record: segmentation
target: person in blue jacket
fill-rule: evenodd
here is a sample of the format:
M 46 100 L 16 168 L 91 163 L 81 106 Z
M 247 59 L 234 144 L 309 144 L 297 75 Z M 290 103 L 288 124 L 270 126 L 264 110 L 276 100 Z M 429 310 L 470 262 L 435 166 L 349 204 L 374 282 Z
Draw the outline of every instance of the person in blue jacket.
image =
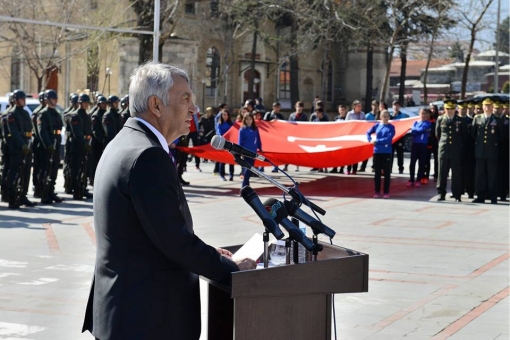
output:
M 373 161 L 375 173 L 374 177 L 375 189 L 374 198 L 380 198 L 381 175 L 381 171 L 384 171 L 384 184 L 383 191 L 385 200 L 389 198 L 389 192 L 391 171 L 392 159 L 392 140 L 395 134 L 395 129 L 393 125 L 389 123 L 390 115 L 387 110 L 383 110 L 380 114 L 381 121 L 373 125 L 366 133 L 368 141 L 374 145 L 374 150 Z M 372 134 L 375 134 L 375 139 L 372 139 Z
M 429 120 L 430 114 L 430 110 L 423 107 L 420 111 L 420 120 L 414 122 L 411 129 L 412 139 L 410 168 L 410 179 L 407 184 L 407 187 L 419 187 L 422 179 L 424 176 L 426 164 L 426 158 L 428 154 L 428 150 L 427 149 L 429 136 L 431 129 L 431 123 Z M 416 161 L 418 161 L 418 173 L 415 180 L 415 173 Z
M 216 134 L 221 136 L 225 134 L 229 130 L 233 124 L 231 119 L 230 112 L 226 109 L 221 110 L 221 115 L 216 125 Z M 220 178 L 222 181 L 226 181 L 225 174 L 225 163 L 219 163 L 219 168 Z M 233 181 L 234 173 L 234 165 L 230 163 L 229 167 L 230 181 Z
M 239 131 L 238 142 L 239 145 L 253 152 L 257 152 L 262 150 L 262 145 L 260 136 L 259 131 L 254 120 L 252 116 L 248 114 L 243 118 L 242 125 Z M 250 184 L 249 181 L 252 172 L 245 168 L 243 168 L 243 176 L 244 176 L 241 188 Z M 254 159 L 245 157 L 245 161 L 249 163 L 252 167 L 254 163 Z

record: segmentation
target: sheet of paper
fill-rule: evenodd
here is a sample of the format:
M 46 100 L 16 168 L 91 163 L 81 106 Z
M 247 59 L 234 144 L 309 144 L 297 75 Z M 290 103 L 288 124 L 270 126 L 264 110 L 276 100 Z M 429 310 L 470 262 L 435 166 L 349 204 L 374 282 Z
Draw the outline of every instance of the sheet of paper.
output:
M 263 254 L 264 250 L 263 235 L 256 233 L 235 253 L 234 253 L 232 257 L 234 261 L 243 259 L 248 258 L 255 260 L 255 261 Z

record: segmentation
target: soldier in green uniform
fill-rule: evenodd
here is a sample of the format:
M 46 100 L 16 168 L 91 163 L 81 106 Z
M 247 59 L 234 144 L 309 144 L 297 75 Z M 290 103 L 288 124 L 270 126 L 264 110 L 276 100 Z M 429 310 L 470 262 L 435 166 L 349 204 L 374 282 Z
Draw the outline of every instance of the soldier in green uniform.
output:
M 32 113 L 32 124 L 34 128 L 34 138 L 32 146 L 33 156 L 33 166 L 32 181 L 34 189 L 34 198 L 41 198 L 41 187 L 39 181 L 40 173 L 41 169 L 40 167 L 41 161 L 45 154 L 44 147 L 41 145 L 40 136 L 37 128 L 39 113 L 46 107 L 46 103 L 44 97 L 44 92 L 39 92 L 38 99 L 40 104 Z
M 58 172 L 60 161 L 60 150 L 62 138 L 61 133 L 63 122 L 61 116 L 55 109 L 57 104 L 58 98 L 57 93 L 53 90 L 46 90 L 44 96 L 47 106 L 40 113 L 37 123 L 37 130 L 40 137 L 42 149 L 44 150 L 44 154 L 41 160 L 41 170 L 39 173 L 39 182 L 41 185 L 41 203 L 46 204 L 59 203 L 63 201 L 55 192 L 55 184 Z
M 118 111 L 118 108 L 120 99 L 117 96 L 113 95 L 108 97 L 109 110 L 104 114 L 102 123 L 105 131 L 105 138 L 104 147 L 106 148 L 107 144 L 115 137 L 122 127 L 121 117 Z
M 462 176 L 463 192 L 467 193 L 469 198 L 472 199 L 474 198 L 475 188 L 475 163 L 474 140 L 471 136 L 471 129 L 473 120 L 468 114 L 469 107 L 468 107 L 470 100 L 464 100 L 462 101 L 458 101 L 457 105 L 458 109 L 458 116 L 465 121 L 467 128 L 467 133 L 466 142 L 464 148 L 465 153 L 462 162 L 462 169 L 461 167 Z
M 70 140 L 71 144 L 70 148 L 71 152 L 71 177 L 73 194 L 73 198 L 77 200 L 81 200 L 84 198 L 92 198 L 92 194 L 86 191 L 87 172 L 88 168 L 87 162 L 91 150 L 92 124 L 89 116 L 87 112 L 90 102 L 90 97 L 86 94 L 80 94 L 78 99 L 79 105 L 79 110 L 73 111 L 69 119 L 69 126 L 71 130 L 71 136 Z
M 500 119 L 493 114 L 493 103 L 491 97 L 486 97 L 482 103 L 484 113 L 476 115 L 473 122 L 471 133 L 475 141 L 475 155 L 476 159 L 475 178 L 475 189 L 477 197 L 472 203 L 484 203 L 486 199 L 490 199 L 492 204 L 497 204 L 497 180 L 498 162 L 500 154 L 500 148 L 502 140 L 502 125 Z
M 7 133 L 10 138 L 9 147 L 9 169 L 6 182 L 10 209 L 19 209 L 21 204 L 30 207 L 36 205 L 26 197 L 28 190 L 32 161 L 32 155 L 31 148 L 33 129 L 32 122 L 29 113 L 23 108 L 26 104 L 26 94 L 20 90 L 15 90 L 13 93 L 14 107 L 9 112 L 7 116 Z
M 461 169 L 467 135 L 467 126 L 465 120 L 455 114 L 456 104 L 456 100 L 450 99 L 444 101 L 445 114 L 439 117 L 436 124 L 436 130 L 435 132 L 439 142 L 438 150 L 439 168 L 439 175 L 437 185 L 437 189 L 440 196 L 437 201 L 445 201 L 447 180 L 448 174 L 451 168 L 451 184 L 452 194 L 457 202 L 461 202 L 462 189 L 462 174 Z

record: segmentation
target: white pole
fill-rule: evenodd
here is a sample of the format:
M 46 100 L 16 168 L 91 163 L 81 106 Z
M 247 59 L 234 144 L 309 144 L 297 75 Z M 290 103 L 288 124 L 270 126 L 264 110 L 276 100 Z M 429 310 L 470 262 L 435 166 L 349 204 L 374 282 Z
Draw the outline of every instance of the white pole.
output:
M 160 0 L 155 0 L 154 11 L 154 20 L 153 51 L 153 62 L 158 62 L 159 58 L 159 50 L 160 20 Z
M 500 34 L 499 30 L 500 24 L 500 10 L 501 2 L 502 1 L 498 0 L 497 12 L 497 16 L 496 37 L 496 52 L 495 59 L 496 65 L 494 74 L 493 93 L 496 93 L 495 94 L 499 92 L 499 57 L 500 41 L 499 43 L 500 38 Z

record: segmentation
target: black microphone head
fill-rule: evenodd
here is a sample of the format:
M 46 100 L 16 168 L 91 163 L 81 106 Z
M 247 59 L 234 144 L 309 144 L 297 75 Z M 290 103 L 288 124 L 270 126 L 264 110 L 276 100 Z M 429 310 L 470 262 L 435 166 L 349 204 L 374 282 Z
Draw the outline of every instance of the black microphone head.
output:
M 283 203 L 273 198 L 268 198 L 263 204 L 266 208 L 273 219 L 279 224 L 284 218 L 288 217 L 288 213 Z
M 211 141 L 211 146 L 215 149 L 219 150 L 223 150 L 225 145 L 225 138 L 219 135 L 214 135 Z
M 249 186 L 247 185 L 240 190 L 240 194 L 246 202 L 250 202 L 253 199 L 257 197 L 257 195 L 255 191 Z

